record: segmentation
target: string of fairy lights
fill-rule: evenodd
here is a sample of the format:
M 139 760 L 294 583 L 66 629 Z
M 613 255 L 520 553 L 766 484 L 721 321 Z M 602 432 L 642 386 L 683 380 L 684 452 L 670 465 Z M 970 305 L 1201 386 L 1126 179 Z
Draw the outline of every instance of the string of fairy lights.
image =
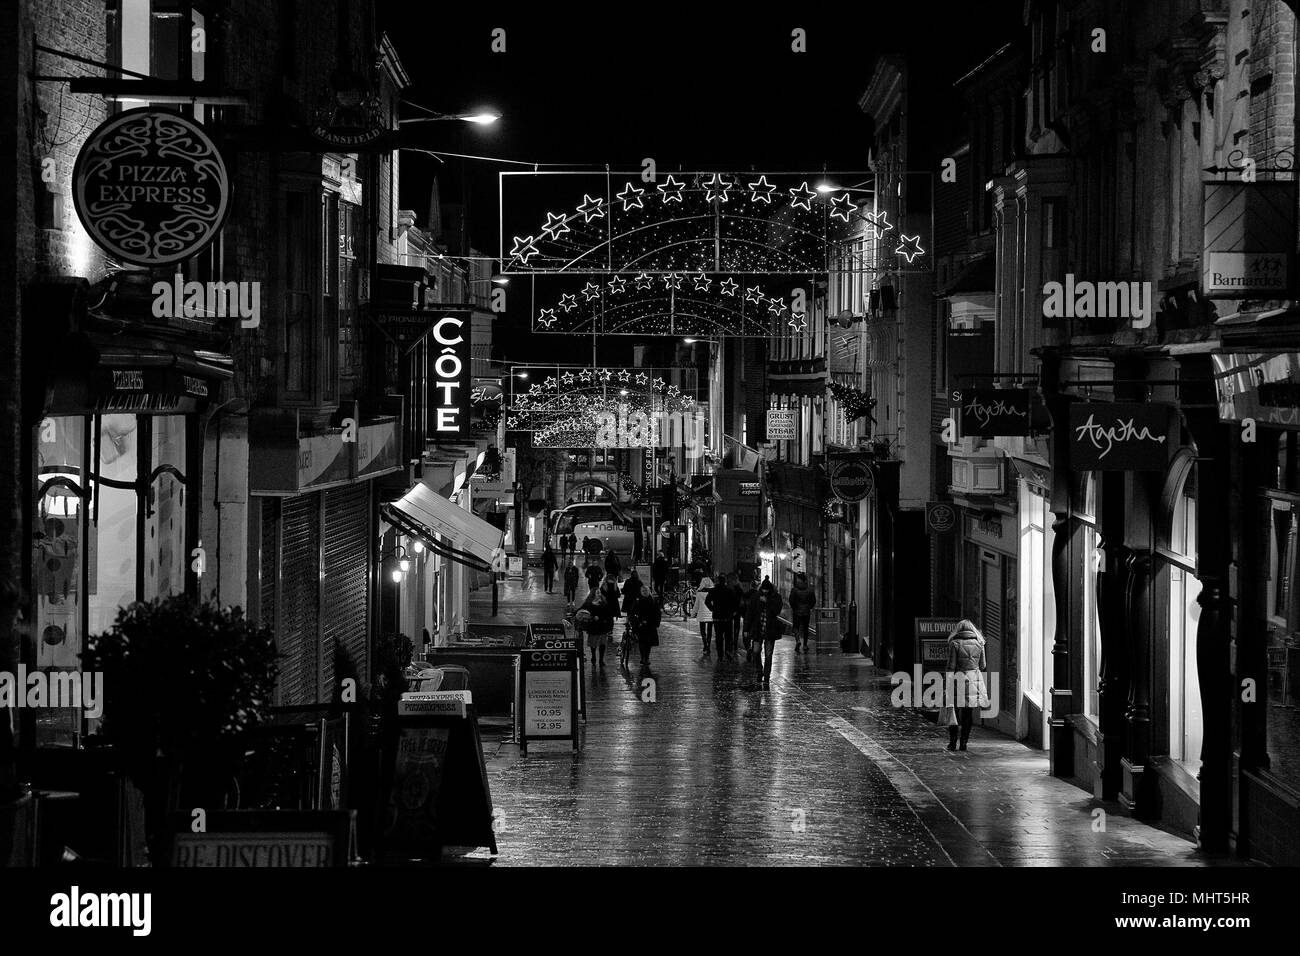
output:
M 614 438 L 625 447 L 651 447 L 661 439 L 654 425 L 660 416 L 693 416 L 699 413 L 699 404 L 689 392 L 665 379 L 664 374 L 695 376 L 693 368 L 672 370 L 614 367 L 558 371 L 532 384 L 525 392 L 516 393 L 510 406 L 503 409 L 506 431 L 531 431 L 534 447 L 595 447 L 599 431 L 614 429 Z

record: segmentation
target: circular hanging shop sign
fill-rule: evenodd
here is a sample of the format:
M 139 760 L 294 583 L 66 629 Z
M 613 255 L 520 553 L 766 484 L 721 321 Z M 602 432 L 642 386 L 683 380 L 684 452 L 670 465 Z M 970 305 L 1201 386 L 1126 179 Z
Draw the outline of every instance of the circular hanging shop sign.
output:
M 134 264 L 149 266 L 178 262 L 206 248 L 221 227 L 228 210 L 230 195 L 228 172 L 219 151 L 202 126 L 179 114 L 151 108 L 129 110 L 108 119 L 91 133 L 79 153 L 73 171 L 73 200 L 77 215 L 93 241 L 110 254 Z
M 840 500 L 848 502 L 859 502 L 870 496 L 874 489 L 874 474 L 867 464 L 857 461 L 845 461 L 835 470 L 830 479 L 831 492 Z

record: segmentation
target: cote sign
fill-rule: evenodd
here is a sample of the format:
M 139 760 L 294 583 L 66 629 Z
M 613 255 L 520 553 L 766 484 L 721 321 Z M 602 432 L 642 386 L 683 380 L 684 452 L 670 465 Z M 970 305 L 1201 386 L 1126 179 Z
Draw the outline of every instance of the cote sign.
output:
M 88 136 L 74 164 L 72 194 L 77 215 L 92 240 L 112 256 L 139 265 L 152 266 L 177 262 L 198 253 L 211 242 L 223 223 L 229 207 L 231 190 L 226 167 L 218 149 L 201 125 L 184 116 L 161 109 L 132 109 L 109 118 Z

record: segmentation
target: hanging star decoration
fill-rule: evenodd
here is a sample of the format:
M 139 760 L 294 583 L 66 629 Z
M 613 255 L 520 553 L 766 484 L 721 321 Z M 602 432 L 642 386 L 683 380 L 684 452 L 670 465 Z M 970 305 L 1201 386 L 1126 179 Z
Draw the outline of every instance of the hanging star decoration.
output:
M 637 384 L 642 385 L 646 385 L 649 381 L 649 377 L 646 373 L 642 372 L 637 375 L 636 378 Z
M 726 181 L 715 171 L 711 180 L 704 184 L 706 191 L 705 201 L 711 203 L 715 201 L 728 202 L 728 193 L 734 184 Z
M 565 372 L 560 375 L 560 380 L 563 385 L 568 386 L 572 385 L 576 377 L 570 372 Z
M 674 201 L 682 203 L 682 191 L 685 184 L 674 180 L 674 177 L 670 174 L 664 184 L 661 184 L 656 187 L 661 193 L 665 204 Z
M 581 292 L 588 302 L 598 299 L 600 295 L 600 290 L 597 284 L 589 281 L 583 288 Z
M 840 218 L 846 223 L 851 221 L 852 214 L 856 211 L 856 207 L 849 193 L 845 192 L 840 196 L 831 200 L 830 204 L 832 208 L 831 215 L 834 218 Z
M 756 286 L 747 288 L 745 293 L 744 300 L 760 306 L 764 298 L 760 287 Z
M 887 210 L 881 210 L 878 214 L 868 213 L 864 214 L 866 219 L 874 231 L 873 239 L 882 237 L 885 233 L 894 228 L 892 224 L 888 222 Z
M 553 309 L 542 309 L 539 313 L 539 317 L 538 324 L 544 328 L 548 328 L 556 322 L 557 318 Z
M 771 196 L 772 192 L 776 190 L 776 186 L 767 182 L 765 175 L 762 175 L 758 181 L 747 184 L 750 191 L 750 197 L 753 202 L 762 202 L 770 205 L 772 201 Z
M 589 223 L 594 218 L 605 218 L 604 204 L 604 200 L 591 197 L 584 193 L 584 202 L 577 207 L 577 212 L 584 216 L 584 223 Z
M 626 285 L 626 280 L 621 276 L 616 276 L 606 284 L 612 293 L 621 293 Z
M 818 195 L 815 191 L 809 188 L 807 181 L 803 181 L 798 189 L 792 187 L 789 191 L 792 201 L 792 206 L 796 208 L 801 208 L 811 211 L 811 202 Z
M 559 308 L 567 314 L 576 308 L 576 297 L 570 293 L 566 293 L 561 296 Z
M 553 240 L 558 240 L 563 234 L 571 231 L 566 218 L 563 214 L 555 214 L 547 212 L 547 222 L 541 229 L 542 233 L 549 236 Z
M 612 379 L 613 375 L 612 370 L 605 368 L 607 369 L 601 369 L 597 374 L 602 383 L 607 383 Z
M 668 388 L 667 393 L 668 397 L 676 397 L 681 393 L 677 386 L 674 385 Z
M 807 327 L 806 318 L 805 313 L 793 313 L 788 324 L 794 332 L 803 332 Z
M 901 237 L 900 245 L 895 249 L 895 254 L 900 255 L 906 258 L 909 264 L 913 262 L 916 258 L 924 253 L 919 242 L 919 235 L 915 236 L 908 236 L 904 234 Z
M 584 383 L 591 383 L 593 376 L 591 370 L 587 369 L 584 369 L 578 373 L 578 379 Z
M 629 211 L 634 208 L 644 208 L 641 197 L 646 190 L 635 188 L 630 182 L 626 182 L 624 190 L 617 194 L 615 197 L 623 201 L 623 211 Z
M 527 265 L 528 259 L 535 255 L 539 254 L 539 250 L 535 247 L 535 237 L 516 237 L 514 239 L 514 245 L 511 251 L 511 256 L 513 260 L 518 260 L 522 265 Z
M 630 373 L 626 369 L 618 371 L 618 377 L 620 382 L 625 384 L 628 383 L 631 377 Z
M 663 277 L 665 287 L 679 291 L 683 277 L 676 273 L 670 273 Z
M 653 383 L 656 388 L 660 390 L 663 390 L 665 386 L 665 381 L 661 378 L 656 378 Z
M 733 279 L 729 277 L 720 284 L 720 290 L 724 295 L 731 296 L 735 296 L 740 286 Z
M 652 288 L 653 280 L 649 275 L 643 272 L 635 277 L 634 283 L 637 290 L 642 291 Z
M 701 271 L 699 274 L 693 277 L 694 291 L 708 291 L 711 286 L 712 279 L 706 275 Z
M 774 314 L 780 314 L 784 309 L 784 303 L 779 297 L 771 297 L 765 300 L 768 312 Z

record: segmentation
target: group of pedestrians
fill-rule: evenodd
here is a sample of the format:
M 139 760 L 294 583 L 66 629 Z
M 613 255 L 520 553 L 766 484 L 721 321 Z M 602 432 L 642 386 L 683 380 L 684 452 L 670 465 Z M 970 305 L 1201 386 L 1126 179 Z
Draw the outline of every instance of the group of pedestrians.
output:
M 736 661 L 738 652 L 737 643 L 742 640 L 749 660 L 761 668 L 764 683 L 769 685 L 776 642 L 784 638 L 785 624 L 781 615 L 786 605 L 777 589 L 766 576 L 756 589 L 749 577 L 742 579 L 736 571 L 715 580 L 706 573 L 701 579 L 696 597 L 695 611 L 705 657 L 711 656 L 714 643 L 717 649 L 717 660 Z M 796 641 L 795 652 L 806 651 L 809 643 L 809 624 L 816 597 L 804 574 L 798 574 L 789 595 L 789 611 Z
M 621 581 L 622 563 L 616 552 L 611 550 L 606 553 L 603 564 L 589 556 L 583 572 L 587 585 L 586 597 L 574 612 L 574 623 L 591 653 L 593 666 L 603 666 L 606 648 L 612 641 L 616 622 L 624 617 L 640 649 L 640 663 L 648 666 L 651 647 L 659 645 L 658 628 L 661 622 L 660 602 L 656 594 L 640 577 L 634 568 L 625 581 Z M 579 571 L 575 561 L 566 560 L 564 570 L 564 589 L 566 604 L 573 606 L 577 600 Z M 553 591 L 552 580 L 556 561 L 553 550 L 548 546 L 543 556 L 543 566 L 547 576 L 547 592 Z

